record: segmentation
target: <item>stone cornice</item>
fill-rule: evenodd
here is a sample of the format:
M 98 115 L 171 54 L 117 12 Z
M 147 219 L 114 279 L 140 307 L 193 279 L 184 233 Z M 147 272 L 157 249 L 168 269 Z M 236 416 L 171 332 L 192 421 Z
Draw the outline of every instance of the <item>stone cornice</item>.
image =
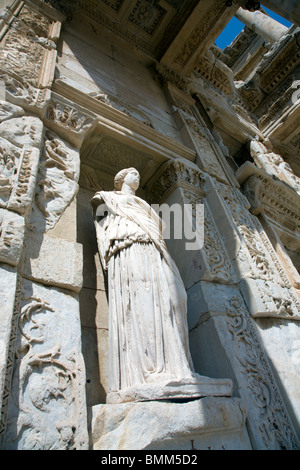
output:
M 182 157 L 194 162 L 196 155 L 194 151 L 166 136 L 157 131 L 148 125 L 105 103 L 105 97 L 102 101 L 94 97 L 77 90 L 63 82 L 56 81 L 53 86 L 53 91 L 91 112 L 98 117 L 97 124 L 104 129 L 114 131 L 111 127 L 117 132 L 130 135 L 132 139 L 138 136 L 138 140 L 143 141 L 145 145 L 151 142 L 151 146 L 161 149 L 169 158 L 178 158 Z
M 292 246 L 300 245 L 300 197 L 294 189 L 284 182 L 274 178 L 255 166 L 254 164 L 247 162 L 239 168 L 236 174 L 236 178 L 242 186 L 242 190 L 251 205 L 250 210 L 254 215 L 264 214 L 276 227 L 285 232 L 286 238 L 286 243 Z

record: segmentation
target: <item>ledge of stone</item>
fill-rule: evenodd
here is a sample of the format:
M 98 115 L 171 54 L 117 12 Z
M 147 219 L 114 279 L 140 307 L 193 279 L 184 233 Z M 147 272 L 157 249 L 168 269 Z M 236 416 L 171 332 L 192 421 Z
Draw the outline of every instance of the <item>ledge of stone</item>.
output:
M 94 406 L 90 409 L 90 420 L 92 447 L 95 450 L 201 450 L 208 449 L 215 450 L 220 449 L 241 450 L 252 449 L 245 426 L 246 413 L 239 398 L 211 397 L 205 397 L 201 399 L 186 402 L 156 401 L 115 404 L 102 404 Z

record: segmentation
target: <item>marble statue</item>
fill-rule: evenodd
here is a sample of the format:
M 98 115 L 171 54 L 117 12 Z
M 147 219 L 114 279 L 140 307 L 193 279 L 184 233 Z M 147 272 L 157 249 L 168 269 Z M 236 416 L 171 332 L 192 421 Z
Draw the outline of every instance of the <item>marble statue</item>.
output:
M 121 170 L 115 177 L 115 191 L 98 191 L 91 201 L 94 209 L 98 246 L 102 265 L 108 276 L 109 304 L 109 391 L 107 395 L 107 403 L 113 403 L 186 397 L 196 397 L 206 395 L 231 395 L 231 380 L 212 379 L 198 375 L 194 371 L 189 349 L 187 319 L 187 295 L 177 267 L 169 254 L 161 232 L 161 220 L 154 210 L 143 200 L 134 194 L 139 187 L 140 175 L 135 168 Z

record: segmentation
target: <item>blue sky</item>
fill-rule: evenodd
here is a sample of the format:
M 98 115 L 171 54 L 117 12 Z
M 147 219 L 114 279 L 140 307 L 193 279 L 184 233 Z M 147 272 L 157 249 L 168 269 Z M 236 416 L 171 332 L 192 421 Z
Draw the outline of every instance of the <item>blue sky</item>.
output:
M 223 49 L 232 42 L 234 38 L 238 35 L 240 31 L 244 29 L 244 24 L 237 19 L 234 16 L 217 39 L 216 38 L 215 44 L 222 49 Z M 263 9 L 269 14 L 269 16 L 288 27 L 290 27 L 291 23 L 285 19 L 270 10 L 266 8 L 262 5 Z

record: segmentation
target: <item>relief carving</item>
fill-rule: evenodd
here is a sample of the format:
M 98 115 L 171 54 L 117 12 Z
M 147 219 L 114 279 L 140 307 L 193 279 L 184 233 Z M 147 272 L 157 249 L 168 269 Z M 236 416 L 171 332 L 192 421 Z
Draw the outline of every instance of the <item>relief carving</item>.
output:
M 203 173 L 199 170 L 193 167 L 185 165 L 184 163 L 179 160 L 167 162 L 163 167 L 162 170 L 149 187 L 148 192 L 148 199 L 152 202 L 156 203 L 165 197 L 172 188 L 180 185 L 188 187 L 192 186 L 194 190 L 198 190 L 198 194 L 204 194 L 206 181 Z
M 27 82 L 16 78 L 3 71 L 0 71 L 0 79 L 5 83 L 6 93 L 6 99 L 10 102 L 21 107 L 30 112 L 34 112 L 42 118 L 44 109 L 50 99 L 51 92 L 48 90 L 43 90 L 36 88 L 32 86 Z
M 208 129 L 199 123 L 196 118 L 182 111 L 181 112 L 192 136 L 197 152 L 200 157 L 202 169 L 210 174 L 214 176 L 222 181 L 226 181 L 225 175 L 216 155 L 214 147 L 218 144 L 216 144 L 213 137 Z
M 280 155 L 273 152 L 271 143 L 268 141 L 264 143 L 258 141 L 252 140 L 250 143 L 250 153 L 258 167 L 266 171 L 266 173 L 273 177 L 274 174 L 279 179 L 287 184 L 292 188 L 300 195 L 300 178 L 295 175 L 294 174 L 290 166 Z
M 25 281 L 21 298 L 16 337 L 14 370 L 12 377 L 11 397 L 9 401 L 7 413 L 8 417 L 4 441 L 7 449 L 30 450 L 55 450 L 84 449 L 86 445 L 86 435 L 84 419 L 82 377 L 83 365 L 78 342 L 80 337 L 74 314 L 78 309 L 76 300 L 68 295 L 31 284 Z M 63 307 L 69 310 L 68 319 L 64 318 L 66 311 L 62 312 Z M 33 291 L 32 295 L 27 295 Z
M 249 205 L 245 199 L 237 190 L 225 186 L 218 183 L 219 189 L 230 211 L 239 233 L 241 236 L 242 243 L 237 258 L 237 268 L 240 272 L 241 280 L 241 288 L 247 301 L 249 310 L 253 316 L 274 317 L 285 318 L 297 321 L 300 317 L 300 304 L 290 282 L 287 277 L 283 268 L 269 240 L 257 218 L 248 212 Z M 274 287 L 275 291 L 266 288 L 272 284 Z M 264 286 L 263 290 L 260 289 L 263 284 Z
M 4 120 L 0 125 L 0 166 L 1 170 L 0 183 L 0 207 L 4 207 L 25 215 L 29 209 L 31 204 L 35 186 L 40 151 L 39 150 L 43 127 L 42 122 L 37 118 L 21 116 L 21 117 Z
M 15 266 L 19 263 L 21 252 L 23 246 L 24 232 L 25 228 L 24 221 L 23 217 L 10 211 L 4 209 L 0 209 L 0 262 L 6 263 Z
M 56 45 L 51 38 L 51 21 L 43 15 L 31 8 L 24 6 L 18 16 L 14 20 L 1 45 L 0 54 L 0 68 L 10 74 L 13 69 L 14 74 L 36 87 L 45 86 L 49 86 L 53 78 L 56 55 Z
M 235 360 L 239 368 L 241 377 L 246 380 L 244 385 L 240 388 L 242 396 L 244 396 L 246 401 L 250 400 L 254 404 L 254 409 L 248 408 L 248 418 L 251 428 L 251 433 L 258 444 L 259 448 L 272 449 L 285 449 L 293 450 L 297 449 L 298 443 L 293 429 L 290 424 L 288 416 L 262 347 L 257 335 L 256 329 L 249 316 L 241 297 L 237 295 L 227 302 L 227 316 L 226 320 L 229 333 L 233 342 L 235 354 Z M 262 447 L 261 440 L 264 447 Z
M 20 160 L 22 151 L 18 148 L 4 139 L 0 138 L 0 207 L 7 207 L 7 203 L 9 199 L 11 192 L 17 178 L 18 169 L 18 165 Z
M 198 48 L 200 43 L 203 41 L 209 30 L 211 30 L 218 20 L 221 15 L 227 7 L 221 0 L 215 3 L 214 8 L 209 8 L 207 12 L 203 16 L 200 24 L 195 27 L 185 42 L 182 48 L 179 53 L 176 57 L 174 61 L 175 66 L 180 67 L 186 67 L 191 58 L 195 52 Z
M 78 186 L 80 162 L 79 159 L 79 152 L 66 143 L 51 132 L 47 132 L 42 156 L 37 179 L 37 185 L 33 210 L 31 221 L 31 229 L 41 231 L 52 229 L 66 208 L 77 193 L 79 186 Z
M 227 255 L 221 238 L 214 221 L 209 207 L 205 199 L 196 193 L 184 188 L 183 190 L 185 199 L 185 203 L 191 204 L 193 208 L 193 214 L 195 214 L 195 204 L 204 204 L 204 244 L 201 251 L 205 259 L 205 261 L 210 277 L 215 280 L 220 280 L 223 282 L 230 282 L 236 277 Z
M 18 75 L 24 79 L 30 84 L 34 86 L 38 86 L 38 80 L 43 59 L 44 49 L 41 45 L 24 36 L 20 36 L 18 32 L 10 31 L 5 38 L 4 42 L 0 51 L 0 68 L 9 73 L 12 69 Z
M 48 127 L 56 132 L 59 132 L 62 136 L 75 145 L 79 147 L 81 144 L 88 130 L 93 124 L 95 122 L 96 116 L 92 114 L 88 114 L 85 109 L 82 109 L 78 106 L 75 108 L 72 102 L 52 92 L 51 99 L 46 109 L 45 122 Z

